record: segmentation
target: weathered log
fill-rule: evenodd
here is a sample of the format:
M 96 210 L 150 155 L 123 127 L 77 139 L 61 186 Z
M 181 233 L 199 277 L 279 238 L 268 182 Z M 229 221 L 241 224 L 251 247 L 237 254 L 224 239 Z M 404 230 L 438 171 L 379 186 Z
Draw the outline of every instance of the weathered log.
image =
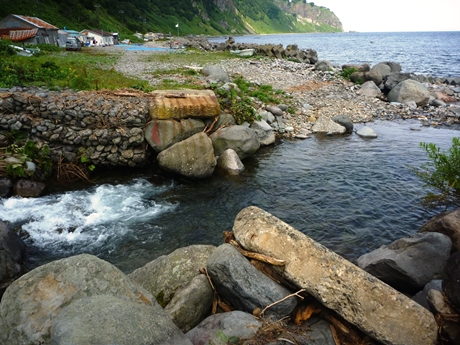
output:
M 245 249 L 281 259 L 286 260 L 283 276 L 301 288 L 303 288 L 325 306 L 333 310 L 373 338 L 385 344 L 412 345 L 434 345 L 437 339 L 437 324 L 432 314 L 420 305 L 323 246 L 270 214 L 256 207 L 248 207 L 238 214 L 234 224 L 233 231 L 236 239 Z

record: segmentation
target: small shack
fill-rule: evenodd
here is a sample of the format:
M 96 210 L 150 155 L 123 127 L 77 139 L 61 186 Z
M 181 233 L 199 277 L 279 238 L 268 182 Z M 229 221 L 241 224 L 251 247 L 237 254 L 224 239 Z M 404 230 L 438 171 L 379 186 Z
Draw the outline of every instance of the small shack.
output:
M 0 21 L 0 37 L 3 39 L 9 39 L 15 42 L 19 42 L 27 44 L 39 44 L 43 43 L 48 44 L 59 45 L 59 36 L 57 27 L 42 20 L 36 17 L 32 17 L 21 15 L 11 14 L 1 20 Z
M 81 36 L 85 37 L 84 38 L 83 43 L 84 41 L 86 46 L 110 46 L 114 45 L 114 37 L 112 33 L 110 32 L 99 30 L 91 30 L 87 29 L 80 32 Z

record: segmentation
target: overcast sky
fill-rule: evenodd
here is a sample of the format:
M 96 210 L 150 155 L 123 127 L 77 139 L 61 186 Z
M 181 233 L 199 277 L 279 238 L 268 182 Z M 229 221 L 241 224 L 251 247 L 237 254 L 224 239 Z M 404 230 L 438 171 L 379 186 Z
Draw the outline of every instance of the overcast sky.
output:
M 460 0 L 388 0 L 384 1 L 368 0 L 317 0 L 315 1 L 307 0 L 309 3 L 314 1 L 315 5 L 327 7 L 331 10 L 338 16 L 342 23 L 345 31 L 353 30 L 363 32 L 404 31 L 460 31 Z

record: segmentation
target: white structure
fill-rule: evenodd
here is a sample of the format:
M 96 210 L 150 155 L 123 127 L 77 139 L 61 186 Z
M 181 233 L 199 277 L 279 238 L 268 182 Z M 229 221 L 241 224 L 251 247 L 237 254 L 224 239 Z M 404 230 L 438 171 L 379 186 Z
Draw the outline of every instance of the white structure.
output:
M 106 32 L 102 30 L 84 30 L 80 32 L 85 38 L 84 42 L 86 46 L 109 46 L 114 45 L 114 41 L 113 34 L 110 32 Z

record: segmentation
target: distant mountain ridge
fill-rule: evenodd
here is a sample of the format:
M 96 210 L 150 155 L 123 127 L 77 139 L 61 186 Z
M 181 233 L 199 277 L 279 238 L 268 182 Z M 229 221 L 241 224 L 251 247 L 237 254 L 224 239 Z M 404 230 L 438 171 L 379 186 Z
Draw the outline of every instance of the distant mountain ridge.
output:
M 20 1 L 10 0 L 3 0 L 0 9 L 0 19 L 10 14 L 18 14 L 38 17 L 58 27 L 77 30 L 88 29 L 97 29 L 128 34 L 134 32 L 170 32 L 174 35 L 197 34 L 213 35 L 230 34 L 249 34 L 320 32 L 339 32 L 343 31 L 342 25 L 338 17 L 329 9 L 299 0 L 137 0 L 24 0 Z

